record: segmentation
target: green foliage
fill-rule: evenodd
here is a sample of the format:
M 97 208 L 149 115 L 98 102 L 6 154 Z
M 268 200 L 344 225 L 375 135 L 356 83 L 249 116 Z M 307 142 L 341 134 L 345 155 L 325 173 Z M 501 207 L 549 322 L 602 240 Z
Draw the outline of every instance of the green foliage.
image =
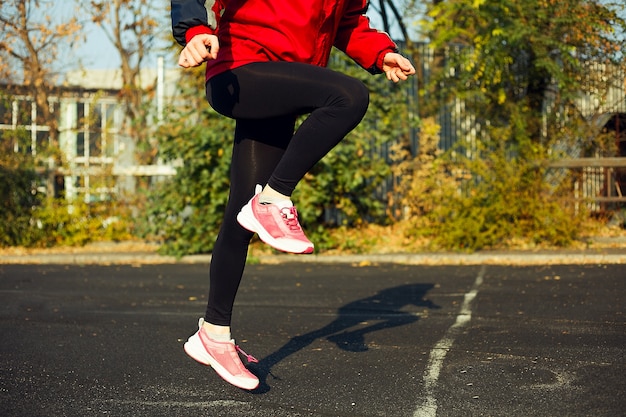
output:
M 514 242 L 525 242 L 532 246 L 566 246 L 574 241 L 580 231 L 584 213 L 573 205 L 571 199 L 558 187 L 552 187 L 545 179 L 545 170 L 530 157 L 512 157 L 508 149 L 501 142 L 480 150 L 482 158 L 468 158 L 452 151 L 442 154 L 434 148 L 437 127 L 432 121 L 426 120 L 420 142 L 421 154 L 414 160 L 400 164 L 405 179 L 401 185 L 405 196 L 404 203 L 410 213 L 406 234 L 407 238 L 425 238 L 429 240 L 431 249 L 461 250 L 472 251 L 489 248 L 507 247 Z
M 404 180 L 398 190 L 410 212 L 408 236 L 429 239 L 433 248 L 472 250 L 506 246 L 512 242 L 523 241 L 533 245 L 566 246 L 580 235 L 583 212 L 571 203 L 571 178 L 566 175 L 558 178 L 544 169 L 544 162 L 552 158 L 583 156 L 604 147 L 597 139 L 598 128 L 589 109 L 581 109 L 579 99 L 581 94 L 592 92 L 601 100 L 610 84 L 624 80 L 590 75 L 589 61 L 624 68 L 620 53 L 624 41 L 615 30 L 626 25 L 617 15 L 615 5 L 609 7 L 593 1 L 577 0 L 472 1 L 451 0 L 438 2 L 431 6 L 427 28 L 438 58 L 433 63 L 433 82 L 423 91 L 428 105 L 422 107 L 427 124 L 422 128 L 419 157 L 406 159 L 397 166 Z M 475 124 L 457 127 L 455 145 L 444 154 L 436 151 L 437 126 L 430 116 L 460 108 L 463 119 Z
M 38 178 L 34 171 L 20 170 L 9 170 L 0 165 L 0 194 L 2 198 L 2 214 L 0 218 L 0 247 L 20 246 L 30 247 L 78 246 L 97 241 L 117 241 L 133 239 L 130 211 L 114 202 L 86 203 L 78 201 L 70 204 L 66 199 L 44 199 L 36 192 L 34 186 Z
M 30 133 L 23 129 L 3 131 L 0 141 L 0 247 L 20 246 L 27 247 L 48 247 L 60 245 L 74 246 L 100 240 L 125 240 L 131 238 L 130 216 L 127 209 L 113 201 L 88 204 L 79 201 L 71 203 L 63 199 L 46 198 L 44 194 L 37 192 L 46 183 L 36 169 L 36 165 L 41 162 L 42 156 L 50 155 L 43 152 L 35 157 L 30 151 Z
M 493 2 L 448 0 L 439 2 L 429 10 L 431 20 L 427 25 L 434 47 L 440 55 L 446 55 L 445 62 L 438 62 L 439 70 L 432 85 L 435 98 L 448 103 L 455 99 L 462 99 L 467 107 L 478 119 L 488 121 L 491 126 L 509 126 L 512 114 L 525 123 L 517 125 L 525 130 L 520 134 L 537 142 L 550 141 L 554 144 L 568 137 L 586 137 L 590 134 L 581 129 L 593 130 L 589 111 L 582 110 L 577 101 L 581 93 L 592 92 L 598 99 L 602 99 L 611 83 L 622 84 L 623 80 L 611 78 L 608 73 L 594 79 L 589 63 L 608 64 L 624 69 L 623 59 L 625 22 L 619 17 L 617 5 L 585 0 L 502 0 Z M 577 131 L 560 135 L 565 123 L 570 126 L 577 125 Z M 549 121 L 545 126 L 543 118 L 547 116 Z
M 37 178 L 34 168 L 34 162 L 32 157 L 26 150 L 26 144 L 29 138 L 28 132 L 24 130 L 15 130 L 13 131 L 4 131 L 0 139 L 0 247 L 30 244 L 30 238 L 27 232 L 30 227 L 31 218 L 30 214 L 33 207 L 39 203 L 40 197 L 36 192 Z M 15 152 L 15 144 L 20 152 Z
M 228 197 L 229 183 L 229 166 L 231 151 L 231 143 L 232 122 L 206 108 L 198 112 L 200 117 L 197 124 L 189 125 L 164 133 L 161 150 L 176 156 L 184 161 L 183 165 L 177 168 L 177 174 L 173 179 L 159 183 L 150 194 L 148 208 L 146 212 L 149 222 L 147 232 L 163 241 L 162 250 L 166 253 L 177 255 L 210 251 L 216 238 Z
M 81 201 L 77 201 L 70 203 L 61 197 L 60 199 L 47 199 L 33 210 L 29 232 L 31 240 L 27 246 L 49 247 L 60 246 L 81 246 L 91 242 L 102 241 L 119 241 L 132 239 L 132 231 L 130 210 L 113 202 L 86 203 Z
M 33 187 L 36 179 L 35 173 L 31 170 L 15 169 L 8 169 L 0 164 L 0 212 L 2 213 L 0 217 L 0 247 L 19 245 L 24 245 L 29 243 L 29 239 L 26 233 L 30 226 L 30 212 L 33 206 L 38 205 L 39 197 Z
M 345 242 L 332 240 L 329 228 L 337 226 L 348 227 L 356 227 L 368 223 L 386 224 L 390 221 L 387 215 L 387 196 L 380 192 L 384 182 L 388 180 L 391 173 L 389 148 L 398 141 L 406 142 L 415 124 L 410 111 L 411 102 L 409 91 L 411 84 L 392 84 L 384 76 L 373 76 L 356 66 L 343 55 L 338 53 L 332 59 L 332 68 L 359 79 L 367 85 L 370 91 L 370 104 L 366 115 L 363 120 L 344 140 L 316 165 L 298 186 L 293 196 L 301 213 L 303 226 L 315 241 L 318 248 L 327 249 L 341 247 Z
M 165 161 L 174 162 L 179 161 L 176 177 L 155 184 L 149 195 L 149 200 L 145 212 L 143 229 L 145 234 L 162 242 L 161 252 L 181 256 L 185 254 L 207 252 L 211 250 L 217 235 L 227 201 L 229 188 L 229 172 L 234 122 L 216 113 L 205 101 L 201 82 L 203 75 L 199 70 L 190 74 L 185 72 L 180 91 L 181 100 L 175 108 L 170 109 L 170 116 L 157 132 L 159 143 L 159 154 Z

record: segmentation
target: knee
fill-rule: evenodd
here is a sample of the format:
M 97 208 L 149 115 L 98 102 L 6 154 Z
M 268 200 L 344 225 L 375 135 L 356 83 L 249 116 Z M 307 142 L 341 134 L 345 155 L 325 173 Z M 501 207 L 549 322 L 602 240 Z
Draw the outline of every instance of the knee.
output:
M 352 105 L 360 114 L 364 115 L 368 107 L 369 103 L 369 91 L 365 84 L 359 80 L 353 78 L 353 82 L 350 88 L 350 96 L 352 100 Z
M 369 103 L 369 91 L 365 84 L 359 80 L 351 78 L 349 78 L 347 83 L 342 84 L 339 93 L 340 97 L 337 103 L 337 107 L 342 107 L 351 115 L 360 120 L 366 113 Z

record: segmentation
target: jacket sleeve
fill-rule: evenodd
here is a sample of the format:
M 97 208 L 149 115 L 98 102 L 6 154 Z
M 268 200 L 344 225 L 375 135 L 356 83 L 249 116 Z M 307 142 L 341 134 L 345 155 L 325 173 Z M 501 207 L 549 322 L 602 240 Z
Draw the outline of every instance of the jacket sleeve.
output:
M 343 51 L 363 68 L 374 75 L 382 72 L 382 62 L 385 54 L 389 52 L 397 52 L 398 48 L 388 35 L 371 27 L 368 17 L 365 16 L 368 6 L 368 1 L 364 0 L 350 0 L 342 17 L 339 26 L 337 36 L 335 40 L 334 46 Z
M 182 46 L 186 45 L 193 36 L 203 33 L 210 34 L 216 34 L 223 6 L 222 0 L 171 0 L 171 9 L 172 31 L 175 40 Z

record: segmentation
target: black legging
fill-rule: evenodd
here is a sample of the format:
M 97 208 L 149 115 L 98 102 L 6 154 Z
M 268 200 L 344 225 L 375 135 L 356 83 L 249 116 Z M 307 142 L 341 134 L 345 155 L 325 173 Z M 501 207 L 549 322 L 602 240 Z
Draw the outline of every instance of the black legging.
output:
M 256 184 L 268 184 L 275 190 L 285 195 L 291 195 L 297 184 L 311 168 L 360 122 L 366 112 L 369 100 L 368 90 L 360 81 L 328 69 L 300 63 L 278 62 L 262 62 L 249 64 L 213 77 L 206 83 L 207 100 L 216 111 L 236 120 L 236 125 L 230 173 L 230 193 L 223 221 L 212 253 L 209 296 L 205 319 L 209 323 L 226 326 L 230 325 L 232 310 L 245 265 L 251 233 L 239 225 L 236 219 L 237 214 L 253 195 Z M 309 115 L 294 134 L 296 117 L 304 114 Z

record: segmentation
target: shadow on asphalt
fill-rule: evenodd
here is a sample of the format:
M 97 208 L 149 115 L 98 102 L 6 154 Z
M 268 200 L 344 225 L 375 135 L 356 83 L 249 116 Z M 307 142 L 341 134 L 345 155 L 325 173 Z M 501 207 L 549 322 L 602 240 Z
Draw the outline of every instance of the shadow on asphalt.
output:
M 267 392 L 271 389 L 267 382 L 269 375 L 274 379 L 281 379 L 272 374 L 272 367 L 289 356 L 311 345 L 315 340 L 324 338 L 336 344 L 340 349 L 351 352 L 364 352 L 368 350 L 364 336 L 369 333 L 410 324 L 419 320 L 419 315 L 401 310 L 407 306 L 423 307 L 431 309 L 437 309 L 442 308 L 424 297 L 433 288 L 434 284 L 409 284 L 383 290 L 372 296 L 351 302 L 339 308 L 337 312 L 338 317 L 326 326 L 303 335 L 294 337 L 276 351 L 255 363 L 249 364 L 249 369 L 256 374 L 260 381 L 260 386 L 252 393 L 262 394 Z M 365 323 L 370 323 L 372 320 L 377 323 L 361 327 Z

